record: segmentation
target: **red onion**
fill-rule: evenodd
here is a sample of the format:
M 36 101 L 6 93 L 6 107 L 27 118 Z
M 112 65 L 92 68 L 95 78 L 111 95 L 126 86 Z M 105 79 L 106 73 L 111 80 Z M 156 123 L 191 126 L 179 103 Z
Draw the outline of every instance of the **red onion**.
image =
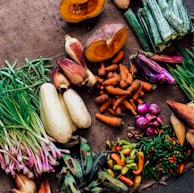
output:
M 139 104 L 137 107 L 137 110 L 136 110 L 139 115 L 145 115 L 148 111 L 148 105 L 145 103 L 141 103 L 143 104 Z
M 153 120 L 155 121 L 149 122 L 149 126 L 154 128 L 158 128 L 160 125 L 160 124 L 157 120 Z
M 136 122 L 135 123 L 137 127 L 138 128 L 142 130 L 146 129 L 147 128 L 149 123 L 147 119 L 143 116 L 137 116 L 136 118 Z
M 154 103 L 150 104 L 148 108 L 148 112 L 154 115 L 159 115 L 160 111 L 161 110 L 159 105 Z
M 148 122 L 152 122 L 156 120 L 157 120 L 157 116 L 150 113 L 147 113 L 145 116 L 148 121 Z
M 151 127 L 148 127 L 145 132 L 146 135 L 148 136 L 152 136 L 156 134 L 155 131 L 155 129 Z

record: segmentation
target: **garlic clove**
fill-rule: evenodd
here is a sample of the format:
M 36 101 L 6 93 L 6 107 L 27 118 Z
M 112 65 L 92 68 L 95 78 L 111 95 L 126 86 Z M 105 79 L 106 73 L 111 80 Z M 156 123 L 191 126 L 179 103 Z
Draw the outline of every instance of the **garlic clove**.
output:
M 70 86 L 70 82 L 69 81 L 62 72 L 59 66 L 57 65 L 54 70 L 54 72 L 52 78 L 52 82 L 58 91 L 62 93 L 67 90 Z
M 69 59 L 65 57 L 58 60 L 57 63 L 60 67 L 64 74 L 68 79 L 70 82 L 71 83 L 75 85 L 80 86 L 87 84 L 88 80 L 88 74 L 86 69 L 82 66 Z
M 72 59 L 78 64 L 82 65 L 85 68 L 87 68 L 86 60 L 84 54 L 84 50 L 82 45 L 80 41 L 76 38 L 71 37 L 69 34 L 67 34 L 64 36 L 65 40 L 65 50 L 66 52 L 71 58 Z

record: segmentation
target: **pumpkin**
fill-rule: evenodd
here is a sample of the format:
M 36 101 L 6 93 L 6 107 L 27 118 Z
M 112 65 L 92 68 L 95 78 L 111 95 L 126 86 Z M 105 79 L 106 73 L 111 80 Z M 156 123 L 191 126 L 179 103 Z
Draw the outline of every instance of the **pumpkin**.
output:
M 114 23 L 112 24 L 105 24 L 95 31 L 89 38 L 86 42 L 84 46 L 84 53 L 87 60 L 91 62 L 101 62 L 112 58 L 123 46 L 126 41 L 128 35 L 129 29 L 124 24 L 120 23 Z
M 98 16 L 103 10 L 105 4 L 105 0 L 62 0 L 59 7 L 59 12 L 62 18 L 67 22 L 72 23 L 76 23 Z

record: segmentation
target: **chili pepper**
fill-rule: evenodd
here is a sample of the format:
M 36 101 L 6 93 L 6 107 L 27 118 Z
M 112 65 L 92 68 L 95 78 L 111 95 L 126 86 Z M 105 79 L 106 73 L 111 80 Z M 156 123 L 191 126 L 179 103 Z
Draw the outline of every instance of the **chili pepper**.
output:
M 132 163 L 124 165 L 130 169 L 135 170 L 139 169 L 138 168 L 137 163 Z
M 134 184 L 133 180 L 130 180 L 132 179 L 125 177 L 127 176 L 121 175 L 120 174 L 119 178 L 121 181 L 131 186 L 135 185 Z
M 130 143 L 132 144 L 128 144 L 122 145 L 122 149 L 132 149 L 136 148 L 137 145 L 134 143 Z
M 121 174 L 124 175 L 128 173 L 126 172 L 128 172 L 130 168 L 126 166 L 124 166 L 121 170 Z
M 113 167 L 113 171 L 118 171 L 122 169 L 123 167 L 117 164 L 116 163 Z
M 116 152 L 119 152 L 122 148 L 121 144 L 120 146 L 116 146 L 115 149 Z
M 125 156 L 122 151 L 119 151 L 120 158 L 123 164 L 124 163 L 125 165 Z
M 142 180 L 142 177 L 140 175 L 136 175 L 138 176 L 135 176 L 134 181 L 133 191 L 134 191 L 139 187 Z
M 123 139 L 119 139 L 118 137 L 118 144 L 123 145 L 130 145 L 131 143 L 130 142 Z
M 107 164 L 108 168 L 112 169 L 113 167 L 113 161 L 114 160 L 111 159 L 107 160 Z
M 127 164 L 134 163 L 135 162 L 134 159 L 126 159 L 125 162 Z
M 137 170 L 133 170 L 133 173 L 136 175 L 140 174 L 142 172 L 144 165 L 144 153 L 142 152 L 138 152 L 138 166 Z
M 128 148 L 124 149 L 122 149 L 121 152 L 125 155 L 130 155 L 131 150 Z
M 111 153 L 111 155 L 110 155 L 113 160 L 119 165 L 123 167 L 124 166 L 124 162 L 121 160 L 120 156 L 116 153 Z
M 183 164 L 185 163 L 180 163 L 177 168 L 177 172 L 179 175 L 183 173 L 185 165 Z
M 133 149 L 130 154 L 130 158 L 133 159 L 135 159 L 137 157 L 138 151 L 137 149 Z
M 113 177 L 115 177 L 115 174 L 113 170 L 109 168 L 108 170 L 107 168 L 107 173 L 111 175 Z

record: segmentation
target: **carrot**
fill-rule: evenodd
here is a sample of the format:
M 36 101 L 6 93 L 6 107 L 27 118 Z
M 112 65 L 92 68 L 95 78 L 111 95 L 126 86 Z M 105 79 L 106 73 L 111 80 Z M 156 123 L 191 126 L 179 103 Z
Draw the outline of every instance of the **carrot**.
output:
M 111 159 L 112 159 L 119 165 L 123 167 L 124 167 L 124 163 L 125 164 L 123 160 L 122 162 L 120 155 L 116 153 L 111 153 L 110 155 Z
M 95 75 L 95 77 L 97 81 L 97 83 L 101 83 L 100 84 L 105 80 L 97 75 Z
M 120 81 L 120 78 L 119 78 L 111 77 L 113 78 L 109 78 L 105 80 L 105 81 L 101 84 L 106 86 L 109 85 L 114 85 L 112 86 L 117 85 L 118 85 Z
M 107 109 L 107 110 L 110 114 L 115 116 L 116 115 L 116 111 L 110 107 L 108 108 Z
M 109 98 L 108 94 L 103 94 L 98 96 L 93 100 L 97 103 L 103 103 L 109 99 Z
M 133 173 L 136 175 L 140 174 L 142 172 L 144 165 L 144 153 L 141 151 L 139 151 L 138 154 L 138 166 L 137 170 L 133 170 Z
M 120 175 L 119 178 L 121 181 L 131 186 L 135 185 L 134 184 L 133 180 L 123 175 Z
M 113 72 L 113 76 L 116 77 L 120 78 L 120 76 L 117 72 Z
M 130 85 L 125 81 L 123 80 L 120 80 L 119 85 L 120 88 L 125 89 Z
M 107 108 L 111 105 L 112 101 L 112 100 L 110 97 L 108 100 L 103 103 L 100 107 L 100 109 L 99 109 L 101 113 L 107 110 Z
M 106 73 L 114 71 L 116 71 L 118 68 L 119 67 L 118 64 L 114 64 L 114 63 L 106 67 L 105 68 Z
M 154 86 L 150 83 L 145 81 L 141 81 L 142 86 L 142 90 L 146 92 L 149 91 L 151 91 L 153 87 Z
M 136 91 L 133 95 L 132 97 L 135 102 L 139 97 L 140 93 L 142 89 L 142 85 L 140 83 L 140 87 L 139 87 L 137 91 L 136 89 Z
M 126 99 L 122 101 L 122 103 L 126 108 L 126 109 L 130 110 L 132 114 L 136 116 L 137 114 L 136 110 L 135 110 L 131 104 L 126 100 Z
M 120 95 L 122 96 L 118 96 L 120 97 L 116 99 L 113 104 L 113 109 L 116 109 L 122 102 L 122 101 L 126 99 L 128 95 Z
M 129 92 L 130 97 L 132 94 L 138 90 L 141 85 L 141 84 L 140 80 L 136 79 L 132 82 L 131 87 L 130 85 L 127 89 Z
M 136 106 L 135 102 L 132 98 L 130 99 L 129 100 L 130 104 L 131 104 L 134 110 L 136 110 Z
M 101 89 L 99 92 L 99 95 L 107 94 L 105 90 Z
M 143 104 L 145 102 L 140 98 L 139 97 L 136 101 L 137 104 Z
M 111 78 L 115 76 L 114 75 L 112 71 L 108 72 L 106 76 L 107 78 Z
M 124 57 L 125 56 L 125 52 L 122 50 L 120 50 L 113 59 L 112 62 L 113 63 L 117 63 L 121 61 Z
M 129 72 L 127 76 L 126 82 L 130 85 L 131 85 L 133 81 L 133 77 L 131 73 Z
M 116 116 L 112 116 L 106 115 L 100 113 L 96 113 L 95 115 L 97 119 L 106 124 L 113 127 L 121 127 L 123 124 L 123 120 L 120 118 Z
M 100 67 L 98 69 L 98 76 L 102 77 L 105 76 L 106 72 L 105 71 L 105 65 L 102 61 L 100 64 Z
M 134 64 L 130 64 L 129 68 L 129 72 L 133 74 L 131 75 L 133 75 L 138 72 L 137 68 Z
M 123 115 L 123 113 L 122 115 L 123 110 L 120 104 L 118 107 L 117 105 L 117 108 L 115 110 L 115 114 L 120 117 Z
M 118 87 L 114 87 L 110 85 L 109 85 L 105 87 L 107 92 L 110 94 L 115 95 L 127 95 L 131 92 L 130 91 L 122 89 Z
M 128 77 L 126 70 L 124 66 L 125 65 L 120 63 L 119 66 L 120 74 L 121 80 L 122 80 L 126 81 L 127 79 L 127 75 Z

